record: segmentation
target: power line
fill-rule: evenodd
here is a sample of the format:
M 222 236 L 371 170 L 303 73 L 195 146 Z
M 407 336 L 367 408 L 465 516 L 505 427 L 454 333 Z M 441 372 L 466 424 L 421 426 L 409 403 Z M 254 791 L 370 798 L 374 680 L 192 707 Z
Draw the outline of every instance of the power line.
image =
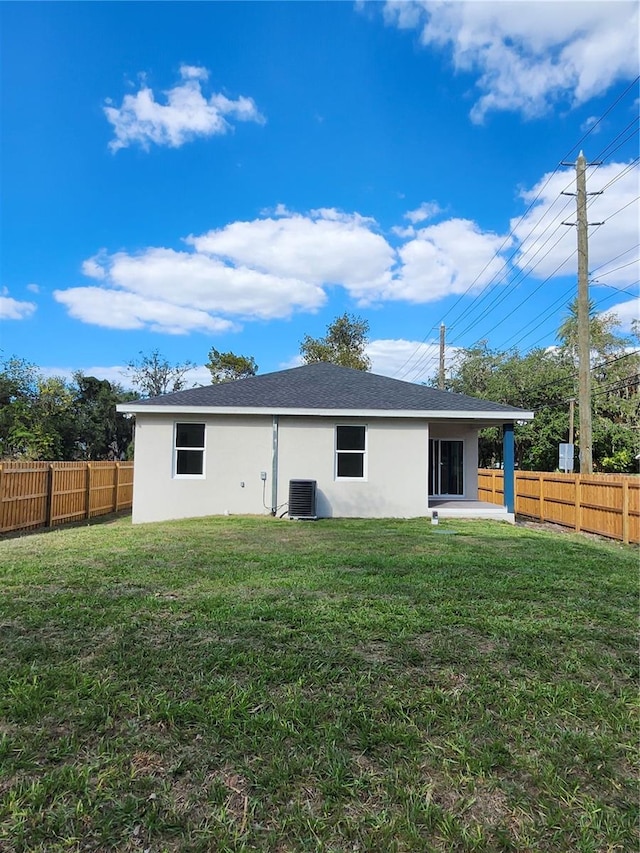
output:
M 632 261 L 609 270 L 599 275 L 599 278 L 603 278 L 614 273 L 626 268 L 630 266 L 636 265 L 640 262 L 640 258 L 637 258 Z M 594 285 L 598 283 L 597 280 L 593 280 Z M 603 286 L 608 286 L 607 284 Z
M 458 340 L 473 326 L 498 307 L 509 295 L 508 290 L 499 299 L 494 301 L 489 309 L 485 309 L 480 315 L 476 315 L 472 323 L 468 325 L 452 339 L 452 343 Z M 532 273 L 535 269 L 562 239 L 560 237 L 543 256 L 537 264 L 525 271 L 522 269 L 516 273 L 516 278 L 509 284 L 514 285 L 522 282 L 526 277 Z M 488 331 L 481 336 L 485 337 L 497 328 L 507 319 L 511 316 L 541 288 L 540 284 L 531 294 L 523 300 L 507 315 L 503 318 Z M 425 358 L 424 354 L 413 366 L 410 370 L 412 370 L 416 376 L 419 369 L 424 374 L 426 367 L 423 363 Z M 551 237 L 560 228 L 557 226 L 552 233 L 542 245 L 540 245 L 530 260 L 532 260 L 549 241 Z M 542 282 L 542 284 L 546 283 L 575 253 L 575 250 L 564 262 L 557 267 L 549 277 Z M 457 318 L 458 322 L 470 311 L 473 306 L 473 303 Z M 486 290 L 483 296 L 478 302 L 478 306 L 491 291 L 492 290 Z M 621 208 L 609 217 L 610 218 L 618 213 L 634 201 Z M 627 172 L 629 167 L 625 167 L 621 174 L 619 172 L 617 177 Z M 544 234 L 547 229 L 551 226 L 552 222 L 542 233 Z M 515 256 L 516 252 L 514 252 L 509 260 Z M 614 183 L 615 177 L 610 183 Z M 545 217 L 543 216 L 539 222 Z
M 449 316 L 466 296 L 470 293 L 480 280 L 486 271 L 504 248 L 515 236 L 515 232 L 535 205 L 550 182 L 560 169 L 562 160 L 544 182 L 522 215 L 490 259 L 466 289 L 457 299 L 441 318 L 441 323 Z M 536 227 L 541 224 L 544 218 L 548 215 L 556 202 L 554 201 L 535 224 L 529 233 L 520 243 L 519 249 L 515 250 L 509 258 L 501 264 L 500 268 L 492 277 L 470 304 L 457 319 L 457 322 L 469 313 L 477 301 L 478 307 L 496 285 L 507 280 L 507 275 L 496 281 L 496 277 L 507 267 L 509 262 L 520 251 L 520 259 L 526 258 L 526 252 L 522 253 L 522 247 Z M 431 333 L 438 327 L 434 324 L 413 351 L 393 375 L 398 376 L 405 376 L 410 373 L 417 375 L 416 371 L 426 372 L 422 368 L 425 358 L 424 352 L 414 365 L 407 367 L 419 352 Z M 568 152 L 564 155 L 563 160 L 569 157 L 578 147 L 615 108 L 634 87 L 640 79 L 640 74 L 627 87 L 607 108 L 599 118 Z M 630 122 L 627 126 L 616 135 L 605 147 L 603 151 L 610 149 L 634 123 Z M 610 186 L 617 179 L 623 177 L 633 164 L 629 164 L 622 173 L 606 186 Z M 634 131 L 631 135 L 622 141 L 611 153 L 619 148 L 633 136 L 638 131 Z M 550 223 L 541 234 L 546 233 L 553 223 Z M 521 279 L 521 281 L 529 275 L 530 269 Z M 490 312 L 485 311 L 480 317 L 486 316 Z M 538 247 L 537 254 L 542 247 Z M 548 242 L 548 237 L 543 246 Z M 548 251 L 543 257 L 547 257 Z M 493 287 L 489 287 L 493 281 Z M 504 301 L 505 296 L 500 302 Z
M 567 159 L 580 147 L 582 143 L 609 114 L 630 91 L 635 88 L 636 84 L 640 81 L 640 75 L 638 75 L 616 99 L 609 106 L 605 111 L 590 127 L 567 154 L 561 159 L 563 160 Z
M 540 284 L 526 299 L 519 302 L 517 306 L 504 318 L 492 327 L 485 333 L 481 337 L 486 337 L 489 333 L 493 331 L 501 325 L 504 320 L 513 315 L 519 308 L 523 304 L 533 295 L 540 289 L 540 287 L 552 278 L 555 274 L 562 266 L 569 259 L 567 258 Z M 637 197 L 629 202 L 607 217 L 607 221 L 609 221 L 616 216 L 621 212 L 632 204 L 636 202 L 640 197 Z M 597 233 L 597 232 L 603 225 L 598 225 L 593 233 Z M 619 257 L 632 250 L 627 250 L 616 257 Z M 535 318 L 527 325 L 532 325 L 537 318 Z M 471 327 L 466 327 L 461 334 L 463 334 Z M 605 264 L 599 266 L 597 269 L 601 269 Z M 570 257 L 572 257 L 576 252 L 574 251 Z M 516 343 L 523 339 L 522 336 Z M 613 261 L 609 261 L 605 263 L 610 263 Z M 459 338 L 454 338 L 455 341 Z M 544 257 L 548 254 L 547 252 Z
M 612 258 L 596 267 L 591 270 L 592 274 L 596 272 L 600 269 L 608 264 L 616 261 L 625 255 L 634 250 L 640 247 L 640 243 L 636 243 L 635 245 L 625 250 L 613 258 Z
M 515 278 L 510 284 L 514 285 L 520 283 L 527 278 L 550 252 L 560 242 L 564 235 L 563 234 L 535 265 L 529 267 L 527 270 L 521 269 L 515 274 Z M 500 304 L 510 295 L 508 291 L 505 291 L 501 298 L 492 304 L 490 308 L 485 310 L 479 317 L 475 317 L 473 321 L 463 331 L 458 334 L 454 340 L 458 340 L 479 320 L 486 316 Z M 414 372 L 414 382 L 418 375 L 422 376 L 426 370 L 426 365 L 422 366 L 427 355 L 423 354 L 414 365 L 405 372 L 405 375 L 410 372 Z M 492 290 L 488 288 L 489 282 L 484 291 L 484 295 L 480 298 L 477 297 L 457 319 L 458 322 L 470 311 L 476 301 L 480 304 Z M 560 229 L 559 223 L 552 233 L 542 245 L 540 245 L 530 260 L 533 260 L 542 248 L 547 244 L 553 235 Z M 575 249 L 562 263 L 554 272 L 554 273 L 575 254 Z M 544 219 L 545 213 L 532 229 L 531 233 L 540 222 Z M 505 278 L 494 283 L 494 287 L 507 279 Z M 507 261 L 512 259 L 517 254 L 516 250 Z M 571 202 L 567 202 L 564 207 L 568 206 Z M 549 224 L 543 233 L 551 226 Z M 422 370 L 421 374 L 418 374 L 418 370 Z M 523 256 L 527 256 L 525 251 Z M 549 281 L 548 277 L 545 281 Z
M 558 303 L 562 301 L 574 292 L 574 287 L 573 283 L 568 290 L 564 292 L 563 296 L 558 300 L 553 305 L 543 319 L 543 321 L 547 319 L 554 313 Z M 609 294 L 592 304 L 594 308 L 613 298 L 613 295 Z M 548 333 L 546 333 L 528 345 L 532 348 L 548 337 Z M 512 347 L 515 347 L 521 340 L 525 339 L 528 335 L 526 334 L 513 343 Z M 539 318 L 534 318 L 529 325 L 531 325 Z

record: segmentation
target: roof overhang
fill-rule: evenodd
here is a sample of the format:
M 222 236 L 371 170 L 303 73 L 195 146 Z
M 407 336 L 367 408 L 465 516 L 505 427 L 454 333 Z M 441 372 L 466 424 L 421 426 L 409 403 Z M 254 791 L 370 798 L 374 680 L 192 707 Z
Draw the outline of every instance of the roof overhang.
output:
M 218 407 L 200 406 L 142 405 L 134 403 L 117 404 L 117 412 L 144 415 L 172 415 L 178 417 L 189 415 L 203 416 L 208 415 L 242 415 L 281 416 L 372 418 L 400 418 L 423 419 L 431 421 L 447 421 L 454 420 L 477 424 L 479 422 L 498 423 L 533 420 L 535 414 L 530 411 L 510 410 L 501 411 L 481 410 L 476 411 L 460 410 L 436 410 L 328 409 L 233 407 Z

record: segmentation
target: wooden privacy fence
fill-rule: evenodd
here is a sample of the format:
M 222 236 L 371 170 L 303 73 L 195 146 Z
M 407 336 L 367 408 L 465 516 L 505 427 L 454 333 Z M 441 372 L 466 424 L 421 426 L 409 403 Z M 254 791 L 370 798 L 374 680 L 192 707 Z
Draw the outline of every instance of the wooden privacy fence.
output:
M 615 539 L 628 543 L 640 543 L 640 477 L 621 474 L 599 474 L 589 475 L 519 471 L 515 472 L 515 510 L 516 514 Z M 502 470 L 480 469 L 478 473 L 478 499 L 499 504 L 503 503 L 504 483 Z
M 131 508 L 133 487 L 133 462 L 21 462 L 8 461 L 0 463 L 0 533 L 58 525 L 90 518 Z

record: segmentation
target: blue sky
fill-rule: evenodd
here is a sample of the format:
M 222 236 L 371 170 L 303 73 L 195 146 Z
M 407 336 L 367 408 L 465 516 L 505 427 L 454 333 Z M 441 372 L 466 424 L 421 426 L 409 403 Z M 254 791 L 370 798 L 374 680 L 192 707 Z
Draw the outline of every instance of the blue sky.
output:
M 575 218 L 574 171 L 559 164 L 583 151 L 589 161 L 603 161 L 588 170 L 590 205 L 590 244 L 591 294 L 599 311 L 614 311 L 627 331 L 638 312 L 638 4 L 634 2 L 407 2 L 398 3 L 297 2 L 211 3 L 1 3 L 2 243 L 0 290 L 0 348 L 4 357 L 21 356 L 49 373 L 87 372 L 122 382 L 125 363 L 156 348 L 172 362 L 205 363 L 210 348 L 254 356 L 262 373 L 295 363 L 303 335 L 321 336 L 332 319 L 346 311 L 369 320 L 373 371 L 422 382 L 435 371 L 439 324 L 447 327 L 447 356 L 484 338 L 494 348 L 549 346 L 576 288 L 575 228 L 560 225 Z M 208 374 L 200 369 L 191 378 L 207 382 Z

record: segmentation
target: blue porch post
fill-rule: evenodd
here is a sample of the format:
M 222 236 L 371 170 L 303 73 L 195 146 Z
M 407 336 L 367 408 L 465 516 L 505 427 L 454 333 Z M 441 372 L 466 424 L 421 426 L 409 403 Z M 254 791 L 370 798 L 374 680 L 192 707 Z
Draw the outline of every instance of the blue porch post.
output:
M 513 423 L 505 423 L 503 426 L 503 463 L 504 485 L 504 505 L 509 513 L 515 513 L 515 464 L 514 441 L 514 427 Z

